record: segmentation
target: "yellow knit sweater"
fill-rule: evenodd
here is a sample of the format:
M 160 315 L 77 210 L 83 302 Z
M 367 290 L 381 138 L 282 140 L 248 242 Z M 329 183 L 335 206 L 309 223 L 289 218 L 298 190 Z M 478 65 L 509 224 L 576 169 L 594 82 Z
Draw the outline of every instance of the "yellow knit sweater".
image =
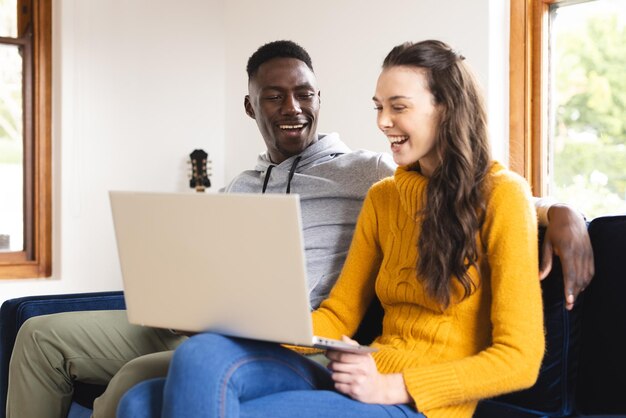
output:
M 328 299 L 313 314 L 314 332 L 318 335 L 335 338 L 354 334 L 375 293 L 384 307 L 383 332 L 372 344 L 380 349 L 374 356 L 379 373 L 402 373 L 407 388 L 418 410 L 431 418 L 471 417 L 478 400 L 531 386 L 536 380 L 544 350 L 542 303 L 538 271 L 537 225 L 528 185 L 522 178 L 494 163 L 487 179 L 486 196 L 487 202 L 485 222 L 477 237 L 481 254 L 477 269 L 470 269 L 471 278 L 478 288 L 471 296 L 459 302 L 463 290 L 457 280 L 453 280 L 452 304 L 444 311 L 426 295 L 421 282 L 416 279 L 417 241 L 420 231 L 415 215 L 419 210 L 428 180 L 417 172 L 399 166 L 394 176 L 380 181 L 370 189 L 363 205 L 349 253 L 342 272 Z

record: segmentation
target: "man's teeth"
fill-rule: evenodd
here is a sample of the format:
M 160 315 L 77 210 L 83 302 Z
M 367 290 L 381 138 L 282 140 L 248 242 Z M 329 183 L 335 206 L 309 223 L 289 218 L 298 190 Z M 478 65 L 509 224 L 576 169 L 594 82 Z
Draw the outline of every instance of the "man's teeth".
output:
M 406 136 L 388 136 L 388 138 L 392 145 L 393 144 L 400 144 L 405 142 L 410 137 Z
M 299 124 L 297 125 L 279 125 L 279 128 L 282 129 L 300 129 L 304 127 L 304 124 Z

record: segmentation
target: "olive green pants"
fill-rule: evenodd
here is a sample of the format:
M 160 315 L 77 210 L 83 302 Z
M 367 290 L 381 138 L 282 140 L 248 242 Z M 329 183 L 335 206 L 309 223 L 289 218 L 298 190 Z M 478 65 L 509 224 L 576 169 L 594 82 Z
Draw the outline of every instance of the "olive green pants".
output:
M 114 418 L 118 402 L 126 390 L 143 380 L 166 375 L 172 352 L 186 337 L 178 336 L 167 330 L 144 327 L 128 324 L 125 311 L 84 311 L 64 313 L 34 317 L 25 322 L 18 334 L 10 363 L 7 405 L 7 418 L 65 418 L 69 410 L 75 381 L 104 385 L 108 384 L 106 392 L 94 402 L 93 418 Z

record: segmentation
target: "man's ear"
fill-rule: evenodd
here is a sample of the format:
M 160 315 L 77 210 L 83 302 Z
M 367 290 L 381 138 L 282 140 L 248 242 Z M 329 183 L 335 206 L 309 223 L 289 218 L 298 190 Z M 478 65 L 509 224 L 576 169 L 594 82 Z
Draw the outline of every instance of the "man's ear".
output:
M 249 95 L 246 95 L 244 99 L 244 106 L 246 114 L 253 119 L 256 119 L 254 110 L 251 104 Z
M 318 100 L 321 104 L 321 90 L 318 90 L 318 94 L 317 92 L 318 98 Z

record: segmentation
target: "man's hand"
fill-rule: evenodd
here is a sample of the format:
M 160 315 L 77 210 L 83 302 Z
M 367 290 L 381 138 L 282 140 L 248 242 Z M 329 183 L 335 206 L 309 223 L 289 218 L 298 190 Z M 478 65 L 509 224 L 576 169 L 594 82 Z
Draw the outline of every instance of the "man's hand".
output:
M 542 262 L 540 268 L 540 279 L 542 280 L 551 272 L 553 255 L 559 256 L 562 266 L 566 306 L 569 311 L 573 308 L 576 298 L 589 284 L 594 274 L 594 264 L 593 253 L 585 222 L 581 215 L 569 207 L 564 205 L 556 204 L 551 206 L 548 212 L 549 223 L 547 227 L 542 250 Z
M 372 355 L 368 353 L 351 353 L 332 350 L 328 350 L 326 355 L 331 361 L 328 367 L 332 372 L 332 377 L 335 382 L 335 388 L 340 392 L 356 400 L 366 403 L 389 404 L 403 404 L 411 402 L 411 398 L 408 393 L 401 374 L 382 374 L 378 372 Z M 343 342 L 358 344 L 344 335 Z

